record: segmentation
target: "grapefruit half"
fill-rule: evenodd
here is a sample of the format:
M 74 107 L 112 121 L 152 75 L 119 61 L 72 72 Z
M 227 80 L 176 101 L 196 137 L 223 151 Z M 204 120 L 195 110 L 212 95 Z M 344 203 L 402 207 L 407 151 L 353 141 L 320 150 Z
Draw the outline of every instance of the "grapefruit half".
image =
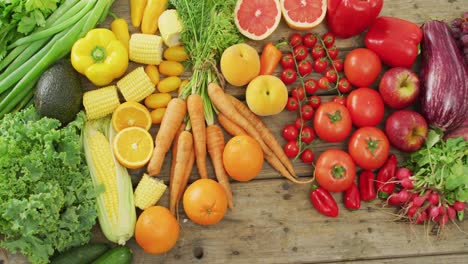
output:
M 248 38 L 254 40 L 261 40 L 266 38 L 273 33 L 273 32 L 277 27 L 281 18 L 281 9 L 278 0 L 238 0 L 236 4 L 234 12 L 235 16 L 235 23 L 239 31 Z
M 289 27 L 298 30 L 309 30 L 315 27 L 321 23 L 325 17 L 327 8 L 327 0 L 280 0 L 281 9 L 283 16 Z

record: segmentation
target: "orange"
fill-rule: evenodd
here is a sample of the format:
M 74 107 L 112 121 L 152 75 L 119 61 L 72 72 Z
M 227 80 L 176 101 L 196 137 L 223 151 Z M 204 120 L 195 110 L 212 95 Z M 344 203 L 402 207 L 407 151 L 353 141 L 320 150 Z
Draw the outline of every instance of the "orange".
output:
M 321 23 L 325 17 L 327 9 L 327 0 L 280 0 L 281 9 L 284 18 L 289 27 L 298 30 L 308 30 L 312 29 Z
M 263 152 L 259 143 L 251 137 L 246 135 L 240 135 L 232 138 L 228 141 L 224 149 L 223 156 L 223 162 L 226 172 L 234 179 L 240 181 L 248 181 L 256 177 L 262 169 L 263 163 Z
M 176 243 L 179 237 L 180 228 L 176 219 L 165 206 L 152 206 L 143 211 L 138 218 L 135 227 L 135 239 L 138 245 L 146 252 L 152 254 L 161 254 L 170 250 Z
M 120 104 L 113 113 L 112 118 L 112 124 L 116 132 L 118 132 L 125 128 L 130 127 L 137 126 L 135 127 L 140 127 L 146 130 L 149 130 L 152 124 L 152 122 L 149 110 L 143 105 L 139 103 L 135 102 L 125 102 Z
M 278 0 L 238 0 L 234 10 L 234 21 L 239 31 L 245 36 L 253 40 L 263 40 L 272 34 L 278 26 L 281 19 L 281 9 Z
M 113 148 L 114 154 L 116 158 L 121 164 L 127 168 L 134 169 L 140 168 L 144 166 L 150 159 L 152 155 L 154 147 L 153 139 L 149 132 L 143 128 L 137 127 L 129 127 L 118 132 L 113 141 Z
M 212 225 L 218 223 L 225 215 L 227 208 L 227 197 L 224 188 L 217 182 L 211 179 L 199 179 L 192 183 L 186 190 L 183 197 L 183 205 L 186 215 L 195 223 L 202 225 Z

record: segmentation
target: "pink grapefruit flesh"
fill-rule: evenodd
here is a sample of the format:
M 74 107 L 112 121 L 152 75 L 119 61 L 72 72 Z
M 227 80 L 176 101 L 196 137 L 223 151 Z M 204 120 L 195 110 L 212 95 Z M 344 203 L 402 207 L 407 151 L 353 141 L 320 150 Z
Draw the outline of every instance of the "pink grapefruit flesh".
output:
M 327 8 L 327 0 L 281 0 L 280 3 L 283 16 L 289 26 L 294 29 L 303 30 L 308 30 L 313 28 L 321 23 L 325 17 Z
M 234 11 L 235 15 L 235 23 L 239 31 L 248 38 L 254 40 L 261 40 L 266 38 L 273 33 L 273 32 L 277 27 L 281 18 L 281 11 L 280 6 L 277 0 L 238 0 Z

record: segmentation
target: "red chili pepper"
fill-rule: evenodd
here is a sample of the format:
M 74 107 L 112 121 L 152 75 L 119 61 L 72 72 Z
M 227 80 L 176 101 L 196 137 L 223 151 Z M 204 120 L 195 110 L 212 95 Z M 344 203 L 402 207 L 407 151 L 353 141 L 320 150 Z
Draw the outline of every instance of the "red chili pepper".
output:
M 282 55 L 282 53 L 273 43 L 269 42 L 264 46 L 260 59 L 260 71 L 259 75 L 272 75 L 276 67 L 281 59 Z
M 374 200 L 377 196 L 375 189 L 374 183 L 375 181 L 375 176 L 373 172 L 365 170 L 360 174 L 359 181 L 359 188 L 361 196 L 362 201 L 369 201 Z
M 403 67 L 410 68 L 413 64 L 418 54 L 418 46 L 422 39 L 423 32 L 418 25 L 412 22 L 398 18 L 382 16 L 375 20 L 365 36 L 365 43 L 366 47 L 376 52 L 383 62 L 383 63 L 392 67 Z
M 344 198 L 344 203 L 346 208 L 352 210 L 356 210 L 360 208 L 361 204 L 360 194 L 358 188 L 354 182 L 353 182 L 351 186 L 346 190 L 345 189 Z
M 395 155 L 391 154 L 383 166 L 379 170 L 377 175 L 376 184 L 378 194 L 379 198 L 383 199 L 387 199 L 390 194 L 393 193 L 396 184 L 394 180 L 396 169 L 397 171 L 397 159 Z
M 333 217 L 337 217 L 339 212 L 337 203 L 336 202 L 333 197 L 328 191 L 323 188 L 316 185 L 314 185 L 310 194 L 310 198 L 313 205 L 320 213 L 326 216 Z

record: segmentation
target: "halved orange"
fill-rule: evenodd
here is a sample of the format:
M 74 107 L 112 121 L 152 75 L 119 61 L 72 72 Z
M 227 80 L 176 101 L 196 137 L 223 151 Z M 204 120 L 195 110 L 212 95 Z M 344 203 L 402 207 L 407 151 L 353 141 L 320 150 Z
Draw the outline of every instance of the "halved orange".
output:
M 280 0 L 280 4 L 283 16 L 289 27 L 298 30 L 308 30 L 312 29 L 321 23 L 325 17 L 327 9 L 327 0 Z
M 117 133 L 113 141 L 113 151 L 116 158 L 121 164 L 127 168 L 132 169 L 137 169 L 142 167 L 146 165 L 150 159 L 152 155 L 154 147 L 153 139 L 150 133 L 146 130 L 140 127 L 129 127 L 124 129 Z
M 125 102 L 119 105 L 113 113 L 112 118 L 112 123 L 114 128 L 116 132 L 118 132 L 125 128 L 130 127 L 140 127 L 146 130 L 149 130 L 152 124 L 152 121 L 149 110 L 143 105 L 136 102 L 132 102 L 128 101 L 130 102 Z

